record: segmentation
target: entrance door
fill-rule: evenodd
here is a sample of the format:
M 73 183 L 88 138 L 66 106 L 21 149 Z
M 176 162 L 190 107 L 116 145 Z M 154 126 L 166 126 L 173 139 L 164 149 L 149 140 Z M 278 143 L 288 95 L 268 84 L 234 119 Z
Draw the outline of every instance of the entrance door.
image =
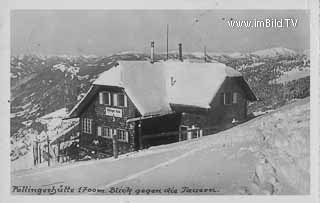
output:
M 188 136 L 187 138 L 188 134 L 188 130 L 187 132 L 188 128 L 185 126 L 180 126 L 180 132 L 181 130 L 180 137 L 181 135 L 180 140 L 180 141 L 187 140 Z

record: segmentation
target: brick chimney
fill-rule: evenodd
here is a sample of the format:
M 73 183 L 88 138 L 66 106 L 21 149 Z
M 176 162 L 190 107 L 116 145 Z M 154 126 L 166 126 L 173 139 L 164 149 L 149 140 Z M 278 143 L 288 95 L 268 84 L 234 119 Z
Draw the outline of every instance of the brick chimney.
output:
M 154 41 L 151 41 L 151 51 L 150 55 L 151 63 L 154 63 Z

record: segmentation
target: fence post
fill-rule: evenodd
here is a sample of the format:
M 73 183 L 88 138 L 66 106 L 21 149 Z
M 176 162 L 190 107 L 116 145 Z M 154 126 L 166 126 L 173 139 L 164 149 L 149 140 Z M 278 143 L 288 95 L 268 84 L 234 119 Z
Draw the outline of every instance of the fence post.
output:
M 38 144 L 39 149 L 38 150 L 39 154 L 38 158 L 39 156 L 39 163 L 42 163 L 42 154 L 41 149 L 42 151 L 41 147 L 41 143 Z
M 33 153 L 34 161 L 34 165 L 35 167 L 38 163 L 38 155 L 39 157 L 38 148 L 38 143 L 36 139 L 33 144 Z
M 49 137 L 47 134 L 47 146 L 48 160 L 48 166 L 50 166 L 50 145 L 49 147 L 50 143 Z
M 59 164 L 60 160 L 60 141 L 58 141 L 58 146 L 57 146 L 58 148 L 57 152 L 58 150 L 57 155 L 57 160 Z
M 119 158 L 118 157 L 118 152 L 117 139 L 117 135 L 115 132 L 112 137 L 113 145 L 113 154 L 115 159 Z

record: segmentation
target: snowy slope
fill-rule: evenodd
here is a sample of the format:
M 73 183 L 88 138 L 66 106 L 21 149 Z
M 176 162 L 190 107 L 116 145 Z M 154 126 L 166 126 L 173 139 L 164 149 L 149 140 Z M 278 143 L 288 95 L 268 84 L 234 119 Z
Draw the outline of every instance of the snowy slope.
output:
M 256 55 L 260 57 L 269 57 L 286 56 L 294 56 L 298 54 L 294 51 L 293 50 L 281 47 L 276 47 L 274 48 L 273 48 L 261 50 L 256 51 L 251 53 L 251 54 Z
M 46 143 L 47 137 L 48 135 L 51 142 L 62 135 L 68 130 L 77 126 L 80 120 L 76 119 L 63 120 L 67 114 L 66 108 L 58 109 L 58 110 L 36 119 L 35 122 L 41 123 L 42 125 L 46 126 L 46 129 L 40 132 L 38 132 L 32 129 L 28 130 L 23 138 L 18 140 L 12 140 L 11 149 L 12 156 L 11 154 L 12 161 L 11 170 L 15 171 L 20 170 L 33 168 L 33 154 L 32 150 L 33 140 L 38 139 L 42 143 Z M 33 123 L 32 119 L 30 122 Z
M 182 194 L 186 195 L 209 194 L 213 195 L 220 194 L 308 194 L 310 181 L 309 142 L 309 98 L 298 100 L 271 113 L 259 117 L 225 131 L 212 135 L 188 141 L 154 147 L 138 152 L 122 155 L 117 159 L 110 158 L 102 160 L 77 163 L 65 166 L 12 173 L 12 185 L 31 185 L 38 186 L 53 183 L 61 182 L 72 187 L 84 186 L 103 189 L 105 194 L 110 194 L 110 187 L 129 187 L 134 189 L 141 188 L 159 189 L 163 192 L 157 194 Z M 183 187 L 196 188 L 211 188 L 210 192 L 188 193 L 182 193 Z M 171 193 L 165 192 L 165 188 L 174 186 L 178 193 Z

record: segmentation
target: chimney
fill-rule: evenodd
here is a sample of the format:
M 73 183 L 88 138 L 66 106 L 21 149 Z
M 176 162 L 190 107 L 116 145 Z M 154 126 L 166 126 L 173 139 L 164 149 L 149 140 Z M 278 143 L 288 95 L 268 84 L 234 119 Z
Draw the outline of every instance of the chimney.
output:
M 154 41 L 151 41 L 151 56 L 150 54 L 151 63 L 154 63 Z
M 182 44 L 181 43 L 177 44 L 179 45 L 179 60 L 182 61 L 183 61 L 182 54 Z

